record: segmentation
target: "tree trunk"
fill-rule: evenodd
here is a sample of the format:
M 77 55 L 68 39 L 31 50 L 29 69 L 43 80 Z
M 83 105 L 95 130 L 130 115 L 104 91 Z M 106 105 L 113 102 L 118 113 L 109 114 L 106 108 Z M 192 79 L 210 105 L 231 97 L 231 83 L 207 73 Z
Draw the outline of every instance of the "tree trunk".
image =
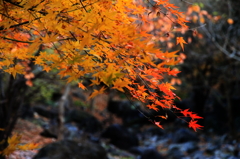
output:
M 59 124 L 58 122 L 59 126 L 58 140 L 63 140 L 64 138 L 64 117 L 65 103 L 67 103 L 66 101 L 68 97 L 70 90 L 70 84 L 67 84 L 63 95 L 62 95 L 59 105 L 59 114 L 58 118 Z
M 0 88 L 2 90 L 0 95 L 1 99 L 0 100 L 0 146 L 0 152 L 4 150 L 8 145 L 8 141 L 7 141 L 10 136 L 15 125 L 17 120 L 18 116 L 19 109 L 22 104 L 24 100 L 24 91 L 25 93 L 27 88 L 25 84 L 25 80 L 23 76 L 19 76 L 15 79 L 11 76 L 10 75 L 8 82 L 9 80 L 8 86 L 5 88 Z M 0 159 L 5 159 L 5 156 L 2 154 L 0 154 Z M 3 79 L 1 77 L 0 81 L 1 83 Z M 3 91 L 4 90 L 6 90 L 6 93 Z

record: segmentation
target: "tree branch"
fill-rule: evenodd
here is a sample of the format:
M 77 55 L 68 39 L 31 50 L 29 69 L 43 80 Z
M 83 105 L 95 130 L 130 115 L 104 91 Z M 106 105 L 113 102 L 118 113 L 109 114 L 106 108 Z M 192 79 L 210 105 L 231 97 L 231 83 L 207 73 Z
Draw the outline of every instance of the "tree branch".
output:
M 211 40 L 216 47 L 222 52 L 230 58 L 232 58 L 236 60 L 240 61 L 240 57 L 236 56 L 236 53 L 239 52 L 235 50 L 232 52 L 231 53 L 228 51 L 217 42 L 214 36 L 212 36 L 210 32 L 204 27 L 202 27 L 203 31 L 205 32 L 209 39 L 211 39 Z

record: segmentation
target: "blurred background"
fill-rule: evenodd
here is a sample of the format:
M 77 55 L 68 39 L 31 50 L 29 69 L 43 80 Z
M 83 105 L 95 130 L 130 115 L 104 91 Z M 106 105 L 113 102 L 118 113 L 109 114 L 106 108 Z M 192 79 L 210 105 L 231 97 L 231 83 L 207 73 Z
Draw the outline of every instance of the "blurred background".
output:
M 170 159 L 240 159 L 240 36 L 240 0 L 227 0 L 223 1 L 217 0 L 172 0 L 186 15 L 188 29 L 180 29 L 176 26 L 169 26 L 164 19 L 164 15 L 160 14 L 158 19 L 152 17 L 156 12 L 145 16 L 150 19 L 154 19 L 153 23 L 141 25 L 154 35 L 154 41 L 158 43 L 160 48 L 165 48 L 170 51 L 179 49 L 179 64 L 175 68 L 182 72 L 176 77 L 167 79 L 175 86 L 177 95 L 182 99 L 175 102 L 176 106 L 183 109 L 189 109 L 204 118 L 198 121 L 204 128 L 195 132 L 188 127 L 187 123 L 180 119 L 171 111 L 153 112 L 145 109 L 144 105 L 135 101 L 131 101 L 123 94 L 110 90 L 106 94 L 98 96 L 91 100 L 87 100 L 91 92 L 94 88 L 89 81 L 84 81 L 89 87 L 85 90 L 80 89 L 76 83 L 67 84 L 57 77 L 57 72 L 45 73 L 30 63 L 26 63 L 29 67 L 29 76 L 20 78 L 13 82 L 4 74 L 0 74 L 2 96 L 12 95 L 7 99 L 11 101 L 13 111 L 19 118 L 13 132 L 22 134 L 22 142 L 35 142 L 46 148 L 39 150 L 25 152 L 16 150 L 9 158 L 39 158 L 43 157 L 50 158 L 77 158 L 92 159 L 96 158 L 129 159 L 139 158 L 144 159 L 159 159 L 163 158 Z M 180 47 L 175 45 L 177 37 L 183 36 L 187 43 L 183 52 Z M 157 128 L 151 121 L 160 121 L 164 129 Z M 13 107 L 20 103 L 20 112 L 15 112 Z M 156 118 L 156 115 L 164 116 L 169 119 Z M 80 152 L 77 143 L 81 143 Z M 69 139 L 63 141 L 58 139 Z M 62 97 L 67 97 L 64 101 Z M 60 157 L 55 156 L 60 153 Z M 44 50 L 48 52 L 53 50 Z M 61 116 L 63 120 L 59 121 Z

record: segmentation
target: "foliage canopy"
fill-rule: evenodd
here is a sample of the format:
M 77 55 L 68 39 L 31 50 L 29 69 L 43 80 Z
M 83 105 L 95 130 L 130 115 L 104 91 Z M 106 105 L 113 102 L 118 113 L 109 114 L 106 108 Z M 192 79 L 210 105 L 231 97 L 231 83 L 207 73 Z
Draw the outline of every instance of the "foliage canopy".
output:
M 34 1 L 22 0 L 7 1 L 2 0 L 0 7 L 1 20 L 0 35 L 1 44 L 0 65 L 2 70 L 11 74 L 15 79 L 17 74 L 24 74 L 29 83 L 34 76 L 27 66 L 32 60 L 38 68 L 48 72 L 54 70 L 58 70 L 58 75 L 62 78 L 66 78 L 67 82 L 78 81 L 81 88 L 86 89 L 82 81 L 86 78 L 91 77 L 92 84 L 99 85 L 103 82 L 105 86 L 100 87 L 92 93 L 91 98 L 102 92 L 108 87 L 129 93 L 142 102 L 147 103 L 147 107 L 158 111 L 160 107 L 169 109 L 173 108 L 173 101 L 177 96 L 171 91 L 175 88 L 163 79 L 167 76 L 175 76 L 180 72 L 170 66 L 178 63 L 176 56 L 177 51 L 171 52 L 165 52 L 154 46 L 154 40 L 150 34 L 141 27 L 142 24 L 147 24 L 146 15 L 155 14 L 155 18 L 169 18 L 168 22 L 173 27 L 182 27 L 187 28 L 182 13 L 178 11 L 178 7 L 170 3 L 166 0 L 157 0 L 153 2 L 148 2 L 151 6 L 147 8 L 132 1 L 126 0 L 87 0 L 83 1 L 75 0 L 68 1 L 50 0 L 38 0 Z M 177 43 L 184 49 L 183 43 L 186 43 L 182 37 L 177 37 Z M 157 91 L 164 93 L 161 96 Z
M 92 84 L 98 86 L 89 97 L 93 97 L 103 92 L 109 87 L 128 94 L 146 104 L 148 108 L 158 111 L 161 109 L 175 109 L 181 112 L 183 111 L 173 105 L 173 101 L 177 96 L 171 91 L 175 88 L 165 80 L 167 76 L 175 76 L 179 71 L 173 68 L 179 61 L 177 58 L 177 51 L 170 52 L 161 50 L 155 45 L 156 39 L 146 30 L 141 26 L 149 24 L 149 22 L 146 16 L 153 16 L 157 19 L 163 19 L 162 23 L 172 27 L 170 29 L 187 28 L 185 18 L 175 5 L 170 3 L 166 0 L 147 1 L 149 7 L 146 7 L 137 1 L 121 0 L 68 0 L 64 1 L 58 0 L 37 0 L 33 1 L 25 0 L 0 0 L 0 69 L 10 74 L 15 78 L 19 78 L 17 74 L 23 74 L 27 81 L 27 85 L 31 86 L 31 81 L 34 77 L 33 71 L 28 66 L 33 63 L 35 65 L 35 69 L 48 72 L 53 71 L 58 71 L 58 76 L 67 80 L 67 82 L 77 81 L 82 89 L 87 89 L 83 82 L 86 79 L 91 79 Z M 193 119 L 189 126 L 195 130 L 200 127 L 196 123 L 198 116 L 185 110 L 183 114 Z M 176 43 L 181 45 L 183 50 L 185 42 L 182 37 L 177 37 Z M 153 121 L 156 125 L 162 128 L 159 122 Z

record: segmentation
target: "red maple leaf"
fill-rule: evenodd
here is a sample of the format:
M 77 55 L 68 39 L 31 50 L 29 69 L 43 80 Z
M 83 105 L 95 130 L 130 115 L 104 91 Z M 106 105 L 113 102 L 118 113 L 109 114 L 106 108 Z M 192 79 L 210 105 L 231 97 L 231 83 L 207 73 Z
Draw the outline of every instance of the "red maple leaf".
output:
M 188 111 L 190 109 L 185 109 L 184 111 L 180 111 L 185 117 L 189 117 L 188 116 L 192 118 L 192 120 L 197 119 L 201 119 L 204 117 L 198 116 L 199 115 L 192 113 L 194 112 Z
M 196 129 L 201 129 L 201 127 L 204 127 L 198 124 L 197 125 L 197 121 L 191 120 L 189 123 L 189 128 L 193 128 L 196 133 Z
M 169 70 L 168 75 L 177 76 L 178 72 L 179 73 L 181 72 L 176 69 L 174 69 L 170 71 Z
M 190 112 L 189 115 L 193 120 L 196 119 L 202 119 L 204 117 L 199 116 L 196 114 Z
M 154 124 L 159 127 L 159 128 L 164 129 L 162 126 L 161 124 L 160 126 L 160 122 L 158 122 L 154 121 Z
M 183 111 L 179 111 L 186 117 L 192 112 L 187 111 L 190 109 L 186 109 Z
M 179 108 L 174 105 L 172 105 L 173 108 L 177 110 L 182 110 Z

